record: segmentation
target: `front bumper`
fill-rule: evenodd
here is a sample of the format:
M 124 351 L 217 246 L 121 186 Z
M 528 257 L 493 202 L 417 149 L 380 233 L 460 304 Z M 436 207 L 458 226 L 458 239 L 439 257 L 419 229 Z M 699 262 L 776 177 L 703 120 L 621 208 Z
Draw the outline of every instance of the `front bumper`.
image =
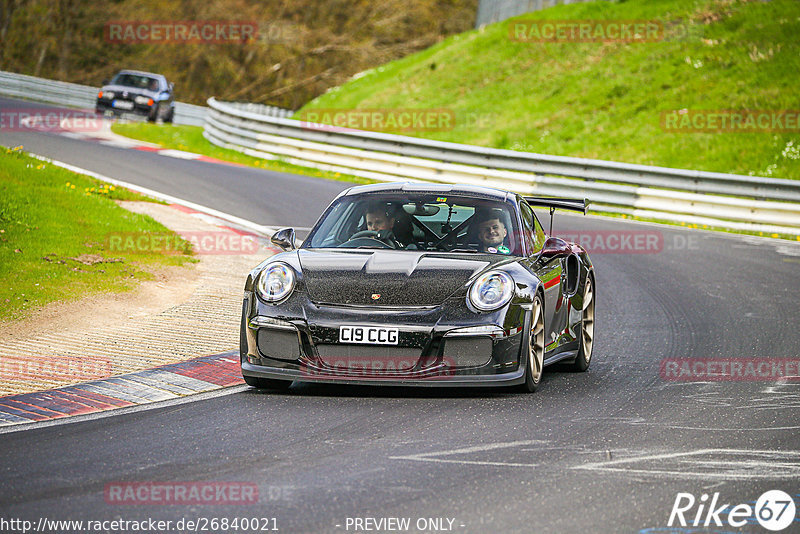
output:
M 144 116 L 149 116 L 152 114 L 153 110 L 157 103 L 155 103 L 151 106 L 144 104 L 138 104 L 131 101 L 133 104 L 133 109 L 114 108 L 111 101 L 102 99 L 97 99 L 95 109 L 96 113 L 105 113 L 106 111 L 110 111 L 117 115 L 128 114 L 132 114 Z
M 241 367 L 243 375 L 273 379 L 293 381 L 357 385 L 371 385 L 429 387 L 497 387 L 521 385 L 525 380 L 524 376 L 525 370 L 521 367 L 513 372 L 491 375 L 452 375 L 420 377 L 386 377 L 373 376 L 369 377 L 334 374 L 327 375 L 317 374 L 312 375 L 304 371 L 261 366 L 243 362 Z
M 240 355 L 242 375 L 275 379 L 333 383 L 447 387 L 462 386 L 503 386 L 523 383 L 525 370 L 522 347 L 526 309 L 524 305 L 512 304 L 496 312 L 480 314 L 453 303 L 433 308 L 405 308 L 401 309 L 319 306 L 305 299 L 297 306 L 273 306 L 264 304 L 248 292 L 244 304 Z M 339 344 L 339 328 L 344 325 L 376 326 L 398 329 L 397 345 Z M 286 314 L 293 308 L 295 313 Z

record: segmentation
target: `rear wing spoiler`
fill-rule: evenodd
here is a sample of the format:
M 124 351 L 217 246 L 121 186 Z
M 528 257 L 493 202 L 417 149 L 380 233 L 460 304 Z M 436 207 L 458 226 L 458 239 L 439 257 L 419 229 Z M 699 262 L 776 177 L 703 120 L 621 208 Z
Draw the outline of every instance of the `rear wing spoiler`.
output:
M 562 209 L 581 212 L 586 215 L 588 207 L 590 203 L 587 199 L 582 199 L 556 198 L 551 197 L 523 197 L 531 206 L 542 206 L 550 208 L 551 210 Z
M 549 234 L 552 235 L 553 219 L 553 214 L 556 209 L 562 209 L 580 212 L 586 215 L 589 203 L 588 199 L 578 199 L 547 197 L 526 197 L 524 199 L 532 206 L 541 206 L 549 208 L 550 218 L 550 229 Z

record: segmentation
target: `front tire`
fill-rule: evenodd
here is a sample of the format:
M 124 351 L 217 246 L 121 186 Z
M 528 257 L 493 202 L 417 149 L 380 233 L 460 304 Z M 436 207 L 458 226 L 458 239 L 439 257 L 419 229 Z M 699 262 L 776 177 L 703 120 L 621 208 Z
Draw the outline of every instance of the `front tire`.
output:
M 283 391 L 291 387 L 292 381 L 276 379 L 270 379 L 259 377 L 247 376 L 243 376 L 245 382 L 250 386 L 259 389 L 267 389 Z
M 157 103 L 148 115 L 147 120 L 149 122 L 154 123 L 160 118 L 162 113 L 161 110 L 161 104 Z
M 544 362 L 545 340 L 545 331 L 544 310 L 541 297 L 538 293 L 534 299 L 530 322 L 529 325 L 530 329 L 527 335 L 527 356 L 525 376 L 525 383 L 521 386 L 524 392 L 532 393 L 536 391 L 540 383 L 543 371 Z
M 593 349 L 594 331 L 595 301 L 593 285 L 593 280 L 591 276 L 587 276 L 582 303 L 581 328 L 581 337 L 579 351 L 574 363 L 572 365 L 573 370 L 580 372 L 585 372 L 590 366 Z

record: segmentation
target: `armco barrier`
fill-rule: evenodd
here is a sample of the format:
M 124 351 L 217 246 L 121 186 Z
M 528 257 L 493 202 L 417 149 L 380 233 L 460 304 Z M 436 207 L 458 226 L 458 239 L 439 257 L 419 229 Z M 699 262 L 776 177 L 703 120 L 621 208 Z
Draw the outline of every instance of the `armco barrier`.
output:
M 99 87 L 95 87 L 46 79 L 2 71 L 0 71 L 0 95 L 4 96 L 20 98 L 58 105 L 88 109 L 94 109 Z M 174 123 L 179 124 L 202 126 L 208 108 L 176 101 Z
M 741 230 L 800 234 L 800 181 L 668 168 L 495 149 L 374 132 L 333 128 L 261 113 L 250 104 L 223 103 L 211 97 L 203 135 L 212 143 L 261 158 L 279 158 L 295 164 L 386 181 L 410 180 L 487 185 L 528 194 L 590 198 L 594 210 Z
M 46 79 L 3 71 L 0 71 L 0 95 L 31 100 L 63 106 L 87 109 L 94 109 L 96 98 L 100 87 L 95 87 Z M 178 124 L 202 126 L 209 108 L 176 101 L 174 122 Z M 245 104 L 246 109 L 264 115 L 270 115 L 278 117 L 285 117 L 293 112 L 275 107 L 252 104 Z

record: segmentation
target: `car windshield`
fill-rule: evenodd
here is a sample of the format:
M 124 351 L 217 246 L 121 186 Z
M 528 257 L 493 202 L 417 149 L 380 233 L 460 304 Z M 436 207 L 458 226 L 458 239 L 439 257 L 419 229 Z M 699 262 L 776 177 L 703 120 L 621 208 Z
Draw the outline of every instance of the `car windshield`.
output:
M 303 246 L 307 248 L 385 248 L 401 250 L 521 255 L 520 235 L 513 203 L 461 196 L 426 194 L 369 194 L 342 197 L 333 204 L 310 233 Z
M 117 85 L 131 87 L 139 89 L 155 90 L 158 89 L 159 84 L 157 79 L 152 77 L 136 74 L 126 73 L 118 73 L 111 81 L 111 85 Z

